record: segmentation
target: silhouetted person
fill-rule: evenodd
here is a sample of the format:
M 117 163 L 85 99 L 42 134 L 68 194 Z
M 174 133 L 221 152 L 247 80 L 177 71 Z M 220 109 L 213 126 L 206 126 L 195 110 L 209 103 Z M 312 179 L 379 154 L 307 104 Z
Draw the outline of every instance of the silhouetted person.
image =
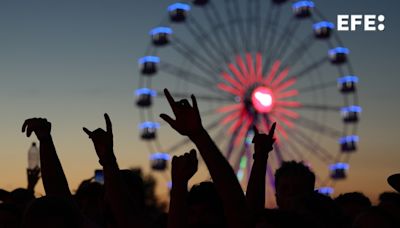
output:
M 40 156 L 41 172 L 43 184 L 45 191 L 47 196 L 55 196 L 60 197 L 71 198 L 71 194 L 69 188 L 68 183 L 66 178 L 61 164 L 57 155 L 56 149 L 54 145 L 51 133 L 52 124 L 45 119 L 41 118 L 33 118 L 25 121 L 22 127 L 22 132 L 26 132 L 27 137 L 30 137 L 32 133 L 35 133 L 40 143 Z
M 335 200 L 337 204 L 341 209 L 345 217 L 346 223 L 351 224 L 354 222 L 356 217 L 362 212 L 366 210 L 372 206 L 372 205 L 368 197 L 367 197 L 363 194 L 359 192 L 350 192 L 352 193 L 347 193 L 339 195 Z
M 111 216 L 116 221 L 111 220 L 109 225 L 120 227 L 144 227 L 148 226 L 148 221 L 145 220 L 142 204 L 142 199 L 133 193 L 133 189 L 129 189 L 129 183 L 125 180 L 125 176 L 121 173 L 114 153 L 114 149 L 112 124 L 108 114 L 104 114 L 106 125 L 106 130 L 99 128 L 94 131 L 91 131 L 86 128 L 82 128 L 92 141 L 97 155 L 99 159 L 99 163 L 103 166 L 105 194 L 106 201 L 110 208 Z
M 188 197 L 189 212 L 188 219 L 188 223 L 189 227 L 222 227 L 220 228 L 226 227 L 226 222 L 224 214 L 224 210 L 222 202 L 218 194 L 214 182 L 202 182 L 198 184 L 193 186 L 190 191 Z
M 168 225 L 169 228 L 188 227 L 226 227 L 223 206 L 213 183 L 211 182 L 203 182 L 197 185 L 194 185 L 188 193 L 188 182 L 190 179 L 197 171 L 198 161 L 196 156 L 196 152 L 194 149 L 189 152 L 181 156 L 174 156 L 172 160 L 172 168 L 171 172 L 172 180 Z
M 290 212 L 277 209 L 263 209 L 256 214 L 256 228 L 282 228 L 305 227 L 309 228 L 316 227 L 308 223 L 303 217 L 298 215 L 298 214 Z
M 197 147 L 209 171 L 214 183 L 219 196 L 222 202 L 228 227 L 245 227 L 249 226 L 250 218 L 249 213 L 247 209 L 246 200 L 240 184 L 237 179 L 234 171 L 219 149 L 209 135 L 207 131 L 203 127 L 196 99 L 194 95 L 191 96 L 192 102 L 192 106 L 187 99 L 176 102 L 166 88 L 164 92 L 167 99 L 175 116 L 175 120 L 165 114 L 161 114 L 160 117 L 166 121 L 170 126 L 183 136 L 187 136 Z
M 80 211 L 83 215 L 89 219 L 94 223 L 101 227 L 106 227 L 106 217 L 105 210 L 106 212 L 105 193 L 104 195 L 105 190 L 103 185 L 99 183 L 90 181 L 93 179 L 89 179 L 82 182 L 78 188 L 74 197 L 79 207 Z
M 340 208 L 334 201 L 333 199 L 328 196 L 319 193 L 315 191 L 311 196 L 307 197 L 305 201 L 304 208 L 298 212 L 309 225 L 315 227 L 320 227 L 333 228 L 342 227 L 346 225 L 346 224 L 343 218 L 343 214 Z
M 395 218 L 396 218 L 397 222 L 400 223 L 400 195 L 399 193 L 391 192 L 383 192 L 379 197 L 379 202 L 380 200 L 378 207 L 382 209 L 391 215 Z
M 46 197 L 39 198 L 32 202 L 28 207 L 23 219 L 22 226 L 24 228 L 51 228 L 55 227 L 59 228 L 84 227 L 84 220 L 75 204 L 72 200 L 62 197 L 48 196 L 44 196 Z
M 22 213 L 15 205 L 8 203 L 0 203 L 0 227 L 3 228 L 19 228 L 21 223 Z
M 306 166 L 301 162 L 289 161 L 291 162 L 283 162 L 280 168 L 276 171 L 275 176 L 276 200 L 278 207 L 283 210 L 299 212 L 304 210 L 305 202 L 307 199 L 313 195 L 315 187 L 315 174 Z
M 400 227 L 400 224 L 396 222 L 395 218 L 393 217 L 388 213 L 382 209 L 374 206 L 375 207 L 371 207 L 360 214 L 355 220 L 352 227 L 355 228 L 396 228 Z
M 35 188 L 37 184 L 40 179 L 41 176 L 40 175 L 41 171 L 40 168 L 37 167 L 33 169 L 27 169 L 27 180 L 28 182 L 27 189 L 33 196 L 35 193 Z
M 40 171 L 39 167 L 34 169 L 27 169 L 27 179 L 28 183 L 26 189 L 22 188 L 18 188 L 10 192 L 4 190 L 0 190 L 0 201 L 2 202 L 0 205 L 0 228 L 6 227 L 10 228 L 15 227 L 20 227 L 23 213 L 26 209 L 27 205 L 31 203 L 35 199 L 34 192 L 35 187 L 37 183 L 40 178 Z
M 190 153 L 186 153 L 181 156 L 174 156 L 172 160 L 172 166 L 171 170 L 172 184 L 170 195 L 170 203 L 168 219 L 168 228 L 181 228 L 188 227 L 189 223 L 189 216 L 188 189 L 188 183 L 189 181 L 197 171 L 198 166 L 198 162 L 195 150 L 191 150 Z
M 254 126 L 254 137 L 252 142 L 254 143 L 254 156 L 253 154 L 254 162 L 251 171 L 249 181 L 247 187 L 246 196 L 247 204 L 249 209 L 253 214 L 264 209 L 265 205 L 265 190 L 266 186 L 265 179 L 265 175 L 267 171 L 267 166 L 269 153 L 273 150 L 273 145 L 275 141 L 274 136 L 276 126 L 275 122 L 271 127 L 270 131 L 268 135 L 259 133 L 258 129 Z

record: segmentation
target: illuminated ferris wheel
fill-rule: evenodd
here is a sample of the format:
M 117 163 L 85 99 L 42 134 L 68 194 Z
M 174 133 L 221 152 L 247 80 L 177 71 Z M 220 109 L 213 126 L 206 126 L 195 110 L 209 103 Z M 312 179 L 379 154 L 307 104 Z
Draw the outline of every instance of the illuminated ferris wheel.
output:
M 357 129 L 361 109 L 358 105 L 357 91 L 358 77 L 354 75 L 349 59 L 350 51 L 343 44 L 334 29 L 334 24 L 325 20 L 313 1 L 262 0 L 227 0 L 221 1 L 196 0 L 188 2 L 171 3 L 167 8 L 166 17 L 159 26 L 152 28 L 148 35 L 150 43 L 145 54 L 139 61 L 141 75 L 139 81 L 140 88 L 136 90 L 137 104 L 142 122 L 139 125 L 141 138 L 148 144 L 152 166 L 154 170 L 162 171 L 168 168 L 168 161 L 171 154 L 182 153 L 189 144 L 189 140 L 176 141 L 176 134 L 159 122 L 158 114 L 167 109 L 162 91 L 163 87 L 168 87 L 175 98 L 187 98 L 192 94 L 196 94 L 202 113 L 203 123 L 216 141 L 236 172 L 240 181 L 245 184 L 249 174 L 252 161 L 251 140 L 253 136 L 252 126 L 256 125 L 262 132 L 268 132 L 270 125 L 274 122 L 278 123 L 276 132 L 277 142 L 269 160 L 267 176 L 272 187 L 274 170 L 285 160 L 303 160 L 316 172 L 321 193 L 330 194 L 335 181 L 345 178 L 348 172 L 350 154 L 356 151 L 358 142 Z M 273 188 L 268 188 L 269 194 L 273 193 Z

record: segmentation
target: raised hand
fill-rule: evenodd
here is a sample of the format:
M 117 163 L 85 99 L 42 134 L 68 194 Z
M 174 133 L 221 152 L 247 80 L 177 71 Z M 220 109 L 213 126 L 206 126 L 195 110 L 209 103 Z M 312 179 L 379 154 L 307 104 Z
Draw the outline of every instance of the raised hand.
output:
M 192 149 L 189 153 L 185 153 L 184 155 L 180 156 L 174 156 L 172 160 L 172 183 L 174 184 L 181 183 L 187 185 L 187 183 L 190 179 L 197 171 L 198 165 L 198 161 L 196 155 L 196 150 Z
M 28 190 L 34 191 L 34 189 L 36 185 L 40 178 L 40 169 L 41 168 L 37 167 L 33 169 L 27 169 L 28 188 Z
M 225 158 L 208 133 L 203 127 L 196 99 L 193 95 L 191 96 L 192 102 L 192 107 L 186 99 L 176 102 L 166 88 L 164 92 L 169 103 L 176 118 L 176 121 L 164 113 L 159 116 L 170 124 L 176 131 L 182 135 L 188 136 L 198 149 L 206 164 L 216 187 L 218 193 L 222 201 L 226 217 L 228 223 L 228 227 L 247 227 L 250 221 L 246 208 L 246 200 L 240 184 L 230 164 Z M 182 207 L 182 203 L 175 202 L 178 200 L 172 200 L 176 205 L 170 204 L 170 211 L 180 211 L 180 213 L 173 212 L 171 218 L 186 218 L 182 213 L 185 210 L 180 210 L 178 205 Z M 195 172 L 191 170 L 181 179 L 187 179 Z M 180 186 L 174 186 L 182 192 L 188 191 Z M 177 226 L 169 223 L 169 227 L 188 227 L 186 226 Z M 174 197 L 170 197 L 178 199 L 180 194 L 174 194 Z M 171 192 L 176 191 L 173 185 Z M 193 160 L 188 158 L 187 160 Z
M 33 132 L 34 132 L 39 140 L 41 140 L 49 138 L 51 130 L 51 123 L 46 120 L 48 119 L 40 118 L 34 118 L 30 119 L 27 119 L 24 123 L 22 127 L 22 132 L 24 133 L 26 132 L 27 137 L 30 137 L 32 133 Z
M 254 134 L 255 134 L 252 142 L 255 144 L 254 147 L 256 157 L 258 155 L 268 155 L 273 149 L 273 145 L 275 141 L 274 134 L 276 126 L 276 123 L 273 123 L 269 132 L 268 135 L 259 133 L 258 129 L 254 126 L 253 131 L 254 129 Z
M 22 132 L 25 133 L 26 132 L 27 137 L 30 137 L 33 131 L 35 133 L 40 142 L 40 163 L 41 165 L 40 170 L 45 191 L 47 196 L 67 197 L 71 197 L 71 195 L 67 181 L 61 164 L 57 155 L 56 149 L 51 135 L 51 123 L 46 120 L 48 119 L 40 118 L 33 118 L 25 120 L 22 127 Z M 39 171 L 35 170 L 28 170 L 28 187 L 33 189 L 39 178 Z
M 267 170 L 268 159 L 268 155 L 273 149 L 273 145 L 275 141 L 274 136 L 275 129 L 276 127 L 276 123 L 273 123 L 269 132 L 268 135 L 259 133 L 258 129 L 254 126 L 254 133 L 255 135 L 253 139 L 255 153 L 253 154 L 254 162 L 251 171 L 249 181 L 247 187 L 246 194 L 246 198 L 248 209 L 254 213 L 263 209 L 265 204 L 265 174 Z
M 199 111 L 196 99 L 194 95 L 191 96 L 192 102 L 192 107 L 188 100 L 184 99 L 178 102 L 177 103 L 166 88 L 164 90 L 165 95 L 169 103 L 176 118 L 175 120 L 169 116 L 165 114 L 161 114 L 160 117 L 168 123 L 175 130 L 182 135 L 188 136 L 190 137 L 199 133 L 203 128 Z
M 88 130 L 87 128 L 83 128 L 83 131 L 87 134 L 94 144 L 95 150 L 99 158 L 99 162 L 103 167 L 104 174 L 105 194 L 110 206 L 111 212 L 116 222 L 117 227 L 144 227 L 147 221 L 144 220 L 144 216 L 141 215 L 142 211 L 138 211 L 137 204 L 132 196 L 130 191 L 125 182 L 122 178 L 118 164 L 114 154 L 113 145 L 113 137 L 112 124 L 108 114 L 104 114 L 106 125 L 106 130 L 99 128 L 93 131 Z
M 96 152 L 100 160 L 99 159 L 100 164 L 104 166 L 104 164 L 108 163 L 111 159 L 115 159 L 114 155 L 113 154 L 113 139 L 112 124 L 110 118 L 108 114 L 104 114 L 106 125 L 106 131 L 100 128 L 96 129 L 95 131 L 91 131 L 84 127 L 83 130 L 89 137 L 93 142 Z

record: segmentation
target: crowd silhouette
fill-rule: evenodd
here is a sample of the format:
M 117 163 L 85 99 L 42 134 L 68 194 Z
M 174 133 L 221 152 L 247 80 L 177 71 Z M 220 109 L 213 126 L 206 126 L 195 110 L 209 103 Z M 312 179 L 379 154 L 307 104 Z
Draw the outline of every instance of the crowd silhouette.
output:
M 173 157 L 171 170 L 172 184 L 170 192 L 170 203 L 167 210 L 158 203 L 154 195 L 154 180 L 145 178 L 139 170 L 120 170 L 114 150 L 112 121 L 109 116 L 105 114 L 106 129 L 99 128 L 95 130 L 83 129 L 93 144 L 104 173 L 104 185 L 92 180 L 83 180 L 75 194 L 71 192 L 55 147 L 51 133 L 51 123 L 45 119 L 39 118 L 28 119 L 23 123 L 22 130 L 28 138 L 34 133 L 40 143 L 40 168 L 27 170 L 28 188 L 19 188 L 10 192 L 0 189 L 0 228 L 22 227 L 26 228 L 61 227 L 166 227 L 170 228 L 205 227 L 352 227 L 360 228 L 369 227 L 400 227 L 400 174 L 396 174 L 388 178 L 388 183 L 398 192 L 386 192 L 381 194 L 377 205 L 372 205 L 370 200 L 363 194 L 358 192 L 344 193 L 333 199 L 315 191 L 315 175 L 304 163 L 293 161 L 284 161 L 275 174 L 275 187 L 277 208 L 269 209 L 265 208 L 265 177 L 269 154 L 273 149 L 275 141 L 274 134 L 277 122 L 272 125 L 268 134 L 261 133 L 254 127 L 255 135 L 253 139 L 254 148 L 253 163 L 246 191 L 244 192 L 231 166 L 203 126 L 195 95 L 191 96 L 192 103 L 185 99 L 176 102 L 166 88 L 165 94 L 175 118 L 164 114 L 159 116 L 181 135 L 189 138 L 197 148 L 181 155 Z M 197 173 L 199 155 L 203 158 L 213 181 L 205 181 L 188 188 L 188 181 Z M 34 189 L 41 178 L 46 195 L 36 199 Z

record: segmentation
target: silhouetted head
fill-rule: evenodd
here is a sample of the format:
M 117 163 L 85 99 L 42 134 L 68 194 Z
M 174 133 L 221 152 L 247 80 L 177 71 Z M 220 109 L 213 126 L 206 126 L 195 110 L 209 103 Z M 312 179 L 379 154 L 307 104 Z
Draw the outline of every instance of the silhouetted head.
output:
M 9 198 L 10 196 L 10 192 L 6 191 L 7 190 L 0 189 L 0 203 L 6 202 Z
M 359 214 L 363 211 L 371 207 L 371 203 L 368 197 L 367 197 L 363 194 L 359 192 L 350 192 L 352 193 L 347 193 L 339 195 L 335 200 L 337 204 L 341 209 L 346 219 L 349 220 L 348 222 L 352 223 Z
M 353 224 L 353 228 L 377 228 L 375 227 L 384 228 L 396 228 L 400 227 L 400 224 L 396 222 L 395 218 L 393 217 L 388 213 L 382 209 L 374 206 L 375 207 L 371 207 L 360 214 L 355 220 Z
M 27 210 L 24 215 L 23 219 L 23 223 L 22 227 L 27 228 L 39 228 L 56 227 L 61 228 L 80 227 L 82 220 L 78 209 L 76 205 L 71 200 L 67 200 L 63 198 L 44 196 L 46 197 L 39 198 L 35 200 L 28 206 Z
M 257 213 L 256 218 L 256 228 L 282 228 L 305 227 L 309 227 L 307 228 L 313 227 L 312 225 L 308 223 L 300 216 L 294 213 L 289 212 L 276 209 L 265 209 Z
M 23 212 L 28 204 L 33 200 L 35 199 L 33 192 L 26 189 L 20 188 L 18 188 L 10 192 L 10 198 L 9 196 L 10 203 L 14 204 L 21 212 Z
M 391 192 L 385 192 L 381 194 L 379 198 L 380 202 L 379 204 L 379 208 L 381 208 L 394 217 L 399 221 L 400 221 L 400 195 L 399 193 Z
M 15 228 L 20 227 L 21 216 L 21 212 L 15 205 L 3 203 L 0 203 L 0 227 Z
M 283 162 L 281 167 L 276 171 L 275 176 L 276 200 L 278 205 L 280 209 L 289 210 L 293 210 L 300 204 L 310 195 L 313 194 L 315 186 L 315 174 L 306 166 L 301 162 L 291 161 L 289 162 Z
M 84 216 L 88 218 L 92 221 L 101 226 L 101 225 L 105 224 L 104 214 L 105 212 L 104 188 L 102 184 L 95 182 L 89 182 L 83 181 L 79 187 L 74 197 L 75 198 L 81 212 Z
M 143 209 L 145 206 L 145 192 L 143 179 L 142 179 L 140 171 L 128 170 L 121 170 L 120 173 L 121 177 L 125 184 L 125 186 L 131 194 L 131 197 L 133 197 L 134 201 L 137 205 L 135 206 L 139 209 Z
M 188 197 L 188 202 L 189 208 L 188 219 L 189 227 L 225 227 L 225 219 L 224 212 L 221 200 L 217 193 L 214 183 L 210 182 L 204 182 L 193 186 L 190 191 Z
M 385 192 L 381 194 L 380 194 L 379 198 L 380 202 L 380 204 L 390 204 L 396 207 L 400 208 L 400 195 L 399 193 L 391 192 Z
M 118 171 L 122 182 L 123 186 L 129 194 L 134 204 L 133 206 L 137 214 L 138 213 L 145 213 L 145 196 L 144 183 L 142 178 L 140 170 L 131 170 L 126 169 Z M 112 211 L 110 205 L 110 200 L 112 200 L 112 196 L 107 196 L 107 185 L 105 185 L 105 192 L 106 190 L 105 199 L 106 203 L 105 210 L 106 223 L 107 223 L 109 227 L 115 227 L 117 223 L 116 222 L 116 215 Z M 107 180 L 105 178 L 105 183 Z
M 317 227 L 341 227 L 346 222 L 343 219 L 343 215 L 340 209 L 334 201 L 333 199 L 328 196 L 319 193 L 315 191 L 315 192 L 305 199 L 305 203 L 304 210 L 302 215 L 312 224 Z

